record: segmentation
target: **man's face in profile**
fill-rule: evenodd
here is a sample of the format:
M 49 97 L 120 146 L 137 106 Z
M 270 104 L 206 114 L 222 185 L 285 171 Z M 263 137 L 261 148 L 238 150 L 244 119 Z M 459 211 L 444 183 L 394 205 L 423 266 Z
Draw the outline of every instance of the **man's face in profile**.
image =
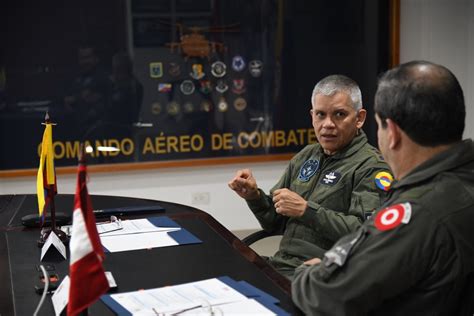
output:
M 80 48 L 78 54 L 78 60 L 81 74 L 88 74 L 94 71 L 98 63 L 98 58 L 95 53 L 93 48 Z

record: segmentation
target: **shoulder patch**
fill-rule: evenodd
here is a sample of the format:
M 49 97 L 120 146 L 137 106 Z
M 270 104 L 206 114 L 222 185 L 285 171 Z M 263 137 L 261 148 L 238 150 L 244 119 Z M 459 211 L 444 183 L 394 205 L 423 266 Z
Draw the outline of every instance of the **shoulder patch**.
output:
M 401 223 L 408 224 L 411 218 L 412 210 L 411 203 L 407 202 L 393 205 L 385 208 L 379 211 L 376 215 L 374 220 L 374 224 L 376 228 L 380 231 L 385 231 L 393 229 L 400 225 Z
M 365 229 L 362 228 L 357 231 L 343 237 L 328 251 L 324 254 L 323 261 L 324 266 L 328 267 L 334 264 L 340 267 L 344 265 L 354 246 L 361 238 L 363 236 L 365 236 Z
M 376 186 L 380 189 L 384 191 L 388 191 L 390 188 L 391 184 L 393 181 L 393 177 L 390 173 L 385 171 L 381 171 L 376 174 L 374 179 Z
M 319 161 L 315 159 L 310 159 L 306 161 L 305 162 L 300 169 L 298 177 L 298 180 L 305 182 L 309 181 L 309 180 L 317 171 L 319 167 Z

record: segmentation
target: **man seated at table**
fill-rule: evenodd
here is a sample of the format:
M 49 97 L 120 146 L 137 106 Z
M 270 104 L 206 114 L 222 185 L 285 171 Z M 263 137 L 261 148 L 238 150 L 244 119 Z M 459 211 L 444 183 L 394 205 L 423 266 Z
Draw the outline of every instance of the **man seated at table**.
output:
M 377 211 L 358 231 L 339 240 L 335 246 L 325 254 L 321 263 L 319 259 L 310 260 L 296 270 L 292 291 L 293 300 L 306 314 L 315 315 L 474 315 L 474 145 L 472 140 L 462 140 L 466 111 L 461 86 L 453 74 L 445 67 L 424 61 L 417 61 L 404 64 L 385 73 L 379 82 L 375 103 L 379 147 L 392 169 L 397 181 L 392 187 L 390 196 L 382 209 Z
M 313 127 L 318 140 L 317 144 L 308 145 L 292 159 L 278 183 L 270 191 L 270 195 L 266 195 L 257 185 L 256 181 L 249 169 L 239 170 L 235 176 L 229 183 L 229 187 L 246 200 L 248 205 L 262 226 L 266 231 L 283 234 L 279 250 L 269 261 L 279 272 L 291 279 L 295 268 L 308 259 L 322 256 L 339 238 L 359 228 L 362 223 L 374 210 L 380 206 L 392 178 L 388 167 L 377 149 L 370 145 L 362 129 L 366 116 L 366 110 L 362 108 L 361 92 L 355 81 L 343 75 L 331 75 L 321 80 L 314 88 L 311 100 L 312 104 L 311 114 Z

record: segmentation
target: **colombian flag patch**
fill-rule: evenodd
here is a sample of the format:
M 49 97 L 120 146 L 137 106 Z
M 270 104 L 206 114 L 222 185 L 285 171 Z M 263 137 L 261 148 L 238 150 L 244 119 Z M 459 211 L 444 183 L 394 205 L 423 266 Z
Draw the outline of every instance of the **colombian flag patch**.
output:
M 378 188 L 382 190 L 387 191 L 390 189 L 391 184 L 393 180 L 393 176 L 388 172 L 384 171 L 380 171 L 382 172 L 377 173 L 375 177 L 375 183 Z

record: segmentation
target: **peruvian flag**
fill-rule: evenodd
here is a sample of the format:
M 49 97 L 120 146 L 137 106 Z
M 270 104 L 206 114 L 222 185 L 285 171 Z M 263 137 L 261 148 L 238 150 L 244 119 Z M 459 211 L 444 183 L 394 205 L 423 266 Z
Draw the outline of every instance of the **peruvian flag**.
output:
M 86 166 L 83 160 L 79 164 L 76 190 L 74 204 L 72 230 L 70 242 L 70 268 L 69 272 L 70 280 L 70 285 L 67 312 L 68 315 L 76 315 L 85 309 L 108 291 L 109 287 L 102 264 L 105 256 L 104 255 L 97 230 L 91 202 L 86 185 Z

